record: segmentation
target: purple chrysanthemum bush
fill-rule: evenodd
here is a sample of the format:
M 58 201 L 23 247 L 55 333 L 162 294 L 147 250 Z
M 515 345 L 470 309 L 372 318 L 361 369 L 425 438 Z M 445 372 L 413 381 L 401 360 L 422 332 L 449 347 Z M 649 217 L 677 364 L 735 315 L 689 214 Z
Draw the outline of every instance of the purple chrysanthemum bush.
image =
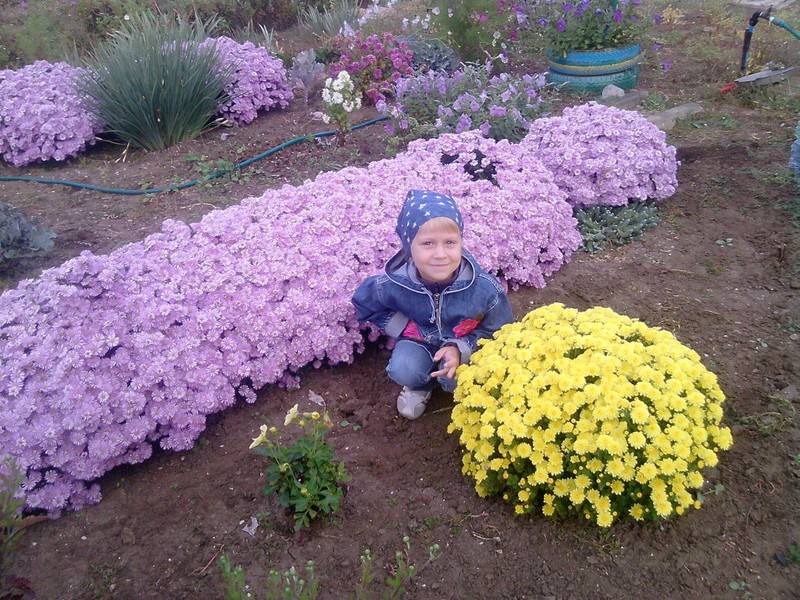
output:
M 80 75 L 80 70 L 63 62 L 52 64 L 45 61 L 37 61 L 18 70 L 0 70 L 0 157 L 15 166 L 20 167 L 37 161 L 62 160 L 76 155 L 95 142 L 97 136 L 102 130 L 101 122 L 84 106 L 74 84 Z
M 512 284 L 540 285 L 581 243 L 569 207 L 548 173 L 524 147 L 487 140 L 476 132 L 413 144 L 406 154 L 368 166 L 327 173 L 299 187 L 284 186 L 225 210 L 212 212 L 196 225 L 167 220 L 161 232 L 102 257 L 87 252 L 0 296 L 0 415 L 0 447 L 27 469 L 26 505 L 53 513 L 100 500 L 99 488 L 89 483 L 116 465 L 144 461 L 155 443 L 176 451 L 190 448 L 204 428 L 206 416 L 234 404 L 237 394 L 252 402 L 257 388 L 273 383 L 292 385 L 301 366 L 350 361 L 364 340 L 350 303 L 350 293 L 364 277 L 377 271 L 397 248 L 391 216 L 399 211 L 403 190 L 422 187 L 453 193 L 467 216 L 467 245 L 489 270 L 502 273 Z M 476 150 L 484 157 L 474 166 Z
M 239 43 L 228 37 L 222 36 L 218 38 L 210 38 L 203 43 L 215 44 L 222 60 L 223 68 L 231 68 L 233 72 L 232 80 L 224 89 L 230 100 L 219 106 L 219 114 L 233 123 L 238 125 L 250 123 L 257 117 L 259 111 L 266 111 L 276 107 L 285 108 L 293 97 L 292 86 L 288 79 L 287 72 L 281 60 L 271 55 L 267 48 L 256 46 L 251 42 Z
M 567 194 L 568 200 L 574 207 L 586 207 L 595 205 L 622 206 L 633 200 L 662 200 L 674 194 L 677 184 L 676 148 L 667 144 L 665 133 L 637 112 L 623 110 L 591 102 L 587 104 L 564 109 L 562 116 L 535 120 L 521 144 L 529 147 L 551 172 L 558 187 Z

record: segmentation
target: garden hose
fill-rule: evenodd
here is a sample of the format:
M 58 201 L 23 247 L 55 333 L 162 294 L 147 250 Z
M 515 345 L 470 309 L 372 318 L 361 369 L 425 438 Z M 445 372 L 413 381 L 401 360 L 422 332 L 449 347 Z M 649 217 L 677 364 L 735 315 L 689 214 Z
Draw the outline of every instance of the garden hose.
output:
M 754 29 L 760 19 L 766 20 L 773 24 L 786 30 L 800 40 L 800 33 L 781 20 L 771 15 L 772 5 L 764 12 L 755 12 L 751 17 L 747 28 L 745 32 L 743 47 L 741 66 L 741 72 L 746 72 L 749 55 L 750 44 Z
M 138 195 L 155 194 L 185 189 L 198 184 L 221 177 L 236 170 L 240 169 L 298 143 L 318 138 L 328 137 L 336 135 L 338 131 L 327 131 L 304 136 L 297 137 L 272 148 L 258 155 L 234 165 L 229 168 L 216 171 L 206 176 L 179 184 L 161 188 L 151 188 L 140 190 L 110 188 L 77 182 L 22 176 L 0 176 L 0 181 L 19 181 L 66 186 L 106 193 L 125 195 Z M 350 129 L 355 130 L 389 119 L 389 116 L 381 116 L 354 126 Z

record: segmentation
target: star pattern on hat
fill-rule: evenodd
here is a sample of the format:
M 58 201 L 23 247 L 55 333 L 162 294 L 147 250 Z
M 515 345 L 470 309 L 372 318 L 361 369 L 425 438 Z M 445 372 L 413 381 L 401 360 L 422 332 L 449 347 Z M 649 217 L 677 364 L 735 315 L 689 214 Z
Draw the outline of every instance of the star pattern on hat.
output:
M 463 221 L 459 210 L 453 198 L 447 195 L 430 191 L 412 190 L 407 193 L 404 205 L 398 217 L 396 231 L 401 240 L 404 250 L 410 253 L 410 246 L 419 229 L 428 221 L 436 217 L 445 217 L 451 219 L 457 224 L 459 230 L 463 235 Z

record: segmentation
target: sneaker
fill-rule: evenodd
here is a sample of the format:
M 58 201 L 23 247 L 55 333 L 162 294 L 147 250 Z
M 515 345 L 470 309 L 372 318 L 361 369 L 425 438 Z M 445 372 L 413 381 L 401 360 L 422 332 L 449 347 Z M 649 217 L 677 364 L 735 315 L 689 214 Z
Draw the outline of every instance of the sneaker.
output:
M 407 419 L 411 420 L 418 419 L 424 413 L 428 401 L 432 394 L 431 390 L 412 390 L 407 387 L 403 387 L 397 399 L 397 409 L 400 414 Z

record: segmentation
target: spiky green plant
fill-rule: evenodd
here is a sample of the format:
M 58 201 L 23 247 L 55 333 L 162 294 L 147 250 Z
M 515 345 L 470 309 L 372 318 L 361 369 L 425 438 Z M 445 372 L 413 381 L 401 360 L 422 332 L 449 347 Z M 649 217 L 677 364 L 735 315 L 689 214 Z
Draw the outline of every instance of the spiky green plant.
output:
M 358 28 L 359 8 L 360 0 L 338 0 L 330 9 L 326 8 L 321 12 L 315 5 L 310 5 L 301 12 L 299 16 L 300 24 L 310 30 L 321 39 L 329 39 L 338 35 L 346 22 L 354 30 Z
M 85 63 L 85 73 L 79 86 L 105 125 L 105 131 L 136 147 L 152 150 L 162 149 L 181 141 L 198 136 L 212 123 L 219 104 L 225 97 L 223 90 L 231 76 L 230 67 L 224 67 L 214 44 L 200 45 L 217 24 L 216 20 L 189 22 L 183 19 L 142 14 L 133 17 L 96 49 Z
M 599 205 L 575 211 L 575 216 L 578 222 L 578 227 L 583 239 L 582 250 L 594 254 L 604 249 L 607 243 L 622 245 L 639 238 L 646 229 L 656 226 L 660 221 L 656 207 L 653 203 L 631 202 L 624 206 L 609 206 Z

